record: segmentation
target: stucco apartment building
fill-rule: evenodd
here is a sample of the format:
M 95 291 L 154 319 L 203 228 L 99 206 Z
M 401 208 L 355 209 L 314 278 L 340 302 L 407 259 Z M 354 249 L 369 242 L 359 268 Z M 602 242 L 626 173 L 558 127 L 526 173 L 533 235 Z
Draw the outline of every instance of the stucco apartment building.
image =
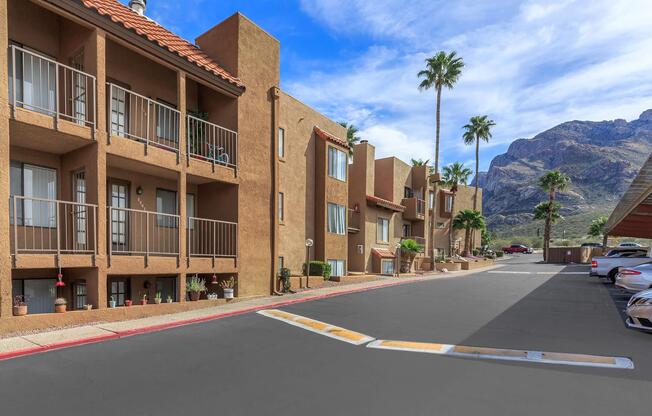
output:
M 0 71 L 0 104 L 0 219 L 0 318 L 11 317 L 13 296 L 26 296 L 30 314 L 52 312 L 56 296 L 68 299 L 68 310 L 81 309 L 87 304 L 103 310 L 112 298 L 119 305 L 146 297 L 151 302 L 157 293 L 174 302 L 184 302 L 186 278 L 196 274 L 210 281 L 235 277 L 237 297 L 272 293 L 281 257 L 295 268 L 299 260 L 292 255 L 307 238 L 315 239 L 315 258 L 345 259 L 346 238 L 327 233 L 328 203 L 346 204 L 348 190 L 343 181 L 333 182 L 328 175 L 330 149 L 346 150 L 342 128 L 280 91 L 279 42 L 242 15 L 235 14 L 189 43 L 146 17 L 145 0 L 133 0 L 129 8 L 115 0 L 0 0 L 0 65 L 9 71 Z M 208 289 L 219 293 L 218 285 Z
M 398 271 L 397 247 L 403 239 L 413 239 L 423 247 L 423 252 L 418 255 L 413 265 L 413 269 L 431 270 L 430 254 L 433 240 L 430 236 L 430 223 L 433 219 L 433 207 L 435 207 L 434 239 L 435 257 L 449 253 L 449 224 L 454 215 L 462 209 L 472 209 L 474 189 L 466 186 L 460 186 L 453 207 L 451 191 L 441 187 L 436 198 L 427 166 L 412 166 L 394 157 L 375 159 L 375 147 L 365 140 L 354 146 L 353 162 L 350 166 L 349 199 L 349 222 L 348 226 L 349 244 L 348 251 L 349 271 L 371 273 L 392 274 Z M 454 231 L 454 245 L 458 248 L 463 240 L 463 231 Z M 479 233 L 475 239 L 479 244 Z M 479 189 L 479 203 L 482 197 Z

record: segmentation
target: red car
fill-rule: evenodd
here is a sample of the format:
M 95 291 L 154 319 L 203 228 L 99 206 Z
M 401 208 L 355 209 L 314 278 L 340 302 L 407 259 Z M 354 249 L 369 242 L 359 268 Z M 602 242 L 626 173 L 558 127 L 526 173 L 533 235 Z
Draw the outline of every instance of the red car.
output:
M 505 247 L 502 248 L 502 251 L 506 254 L 521 253 L 528 254 L 532 254 L 533 250 L 529 247 L 521 244 L 512 244 L 512 245 Z

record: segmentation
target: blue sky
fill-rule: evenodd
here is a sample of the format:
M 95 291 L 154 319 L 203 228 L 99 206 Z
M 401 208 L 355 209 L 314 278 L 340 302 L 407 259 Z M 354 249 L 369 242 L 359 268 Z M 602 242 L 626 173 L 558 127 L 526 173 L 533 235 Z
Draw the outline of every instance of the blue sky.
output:
M 466 67 L 456 89 L 444 92 L 442 112 L 442 164 L 460 161 L 473 167 L 474 151 L 461 142 L 462 127 L 472 115 L 487 114 L 497 123 L 492 141 L 481 148 L 481 170 L 486 170 L 493 156 L 505 152 L 510 142 L 517 138 L 530 137 L 561 122 L 576 119 L 584 120 L 633 119 L 652 104 L 652 0 L 492 0 L 409 0 L 149 0 L 147 15 L 190 41 L 237 10 L 249 17 L 281 42 L 281 88 L 334 119 L 352 122 L 361 129 L 361 136 L 376 146 L 378 156 L 395 155 L 408 162 L 410 158 L 431 158 L 434 153 L 434 92 L 418 92 L 416 74 L 423 66 L 424 59 L 439 50 L 455 50 L 465 59 Z

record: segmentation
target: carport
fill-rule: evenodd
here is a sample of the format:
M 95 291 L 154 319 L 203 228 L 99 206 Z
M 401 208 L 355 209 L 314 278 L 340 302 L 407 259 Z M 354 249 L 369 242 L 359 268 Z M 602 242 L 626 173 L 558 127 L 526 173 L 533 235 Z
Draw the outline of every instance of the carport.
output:
M 652 238 L 652 154 L 644 164 L 639 173 L 633 181 L 628 190 L 621 199 L 609 218 L 605 226 L 608 235 L 642 238 Z

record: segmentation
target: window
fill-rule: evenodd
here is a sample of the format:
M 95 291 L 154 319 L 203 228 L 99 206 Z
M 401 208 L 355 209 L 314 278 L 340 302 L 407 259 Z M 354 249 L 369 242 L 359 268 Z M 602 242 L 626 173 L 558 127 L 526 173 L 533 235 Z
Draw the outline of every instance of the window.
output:
M 22 163 L 11 160 L 10 165 L 10 195 L 21 196 L 26 198 L 15 198 L 16 212 L 16 219 L 19 225 L 39 227 L 56 227 L 57 222 L 55 201 L 57 192 L 56 170 Z M 10 220 L 13 224 L 13 202 L 10 206 Z
M 346 208 L 345 206 L 332 203 L 328 203 L 327 212 L 327 228 L 328 232 L 333 234 L 344 235 L 346 230 Z
M 385 218 L 378 218 L 377 221 L 377 240 L 380 242 L 389 242 L 389 220 Z
M 118 306 L 123 306 L 125 299 L 127 299 L 128 294 L 127 289 L 126 280 L 114 280 L 110 282 L 110 295 L 109 300 L 115 300 Z
M 86 203 L 86 186 L 85 171 L 78 171 L 73 174 L 73 185 L 75 196 L 75 200 L 79 205 L 75 205 L 73 209 L 73 213 L 75 221 L 74 223 L 76 234 L 76 244 L 78 249 L 85 249 L 87 241 L 87 219 L 88 213 L 85 205 L 80 205 Z
M 431 192 L 429 194 L 429 209 L 433 209 L 434 205 L 434 194 L 435 193 Z
M 394 261 L 390 259 L 385 259 L 381 260 L 381 274 L 388 275 L 393 275 L 394 273 Z
M 284 221 L 284 195 L 281 191 L 278 194 L 278 218 L 280 222 Z
M 163 139 L 163 144 L 174 148 L 178 142 L 179 124 L 179 114 L 176 110 L 176 106 L 170 103 L 160 99 L 158 99 L 158 104 L 156 104 L 156 134 L 158 138 Z
M 450 213 L 452 212 L 453 200 L 453 196 L 451 195 L 445 195 L 445 209 L 444 209 L 446 213 Z
M 404 198 L 412 198 L 413 196 L 413 192 L 411 188 L 409 187 L 404 187 Z
M 87 289 L 86 282 L 75 282 L 73 286 L 74 294 L 74 309 L 79 310 L 84 309 L 84 307 L 87 303 Z
M 402 229 L 402 236 L 405 237 L 410 237 L 411 235 L 411 225 L 409 224 L 403 224 Z
M 186 216 L 188 217 L 187 221 L 187 225 L 188 229 L 194 229 L 194 220 L 189 217 L 195 217 L 195 198 L 194 194 L 187 194 L 186 197 Z
M 331 276 L 344 276 L 346 275 L 345 266 L 345 260 L 330 259 L 329 258 L 328 263 L 331 267 Z
M 328 149 L 328 174 L 329 176 L 342 181 L 346 181 L 347 165 L 347 154 L 333 147 L 329 146 Z
M 177 203 L 176 192 L 162 189 L 157 189 L 156 194 L 157 212 L 163 214 L 170 214 L 168 215 L 157 215 L 157 225 L 160 227 L 177 228 L 177 218 L 170 215 L 177 215 Z
M 285 154 L 284 153 L 285 148 L 284 143 L 284 129 L 279 127 L 278 132 L 278 157 L 280 158 L 284 158 Z
M 16 66 L 15 73 L 16 77 L 15 84 L 16 87 L 15 96 L 17 107 L 22 107 L 34 111 L 49 115 L 54 115 L 56 107 L 56 83 L 57 75 L 56 66 L 54 62 L 55 58 L 29 48 L 10 41 L 11 45 L 22 47 L 27 53 L 17 49 L 15 51 L 15 56 Z M 9 99 L 13 100 L 14 96 L 13 85 L 14 87 L 13 72 L 13 59 L 10 54 L 8 61 L 9 65 Z M 37 55 L 36 54 L 46 57 L 53 60 L 52 62 Z

